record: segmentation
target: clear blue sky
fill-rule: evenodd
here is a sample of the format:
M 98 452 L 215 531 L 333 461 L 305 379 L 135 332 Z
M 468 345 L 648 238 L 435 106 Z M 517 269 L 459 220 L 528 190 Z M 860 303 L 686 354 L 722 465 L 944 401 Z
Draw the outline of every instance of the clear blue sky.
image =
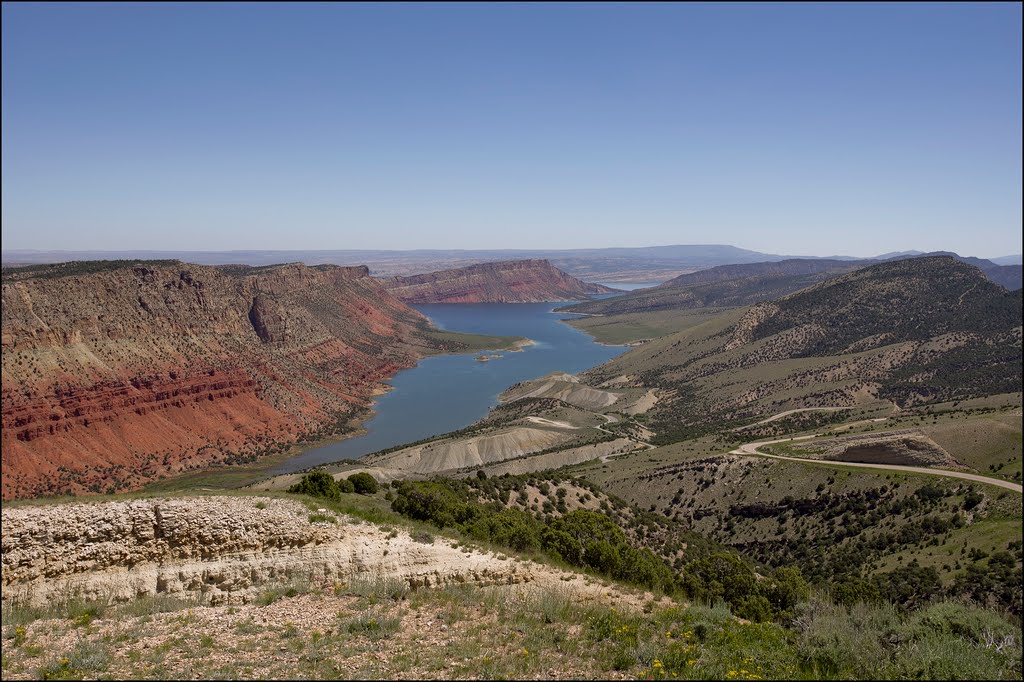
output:
M 562 248 L 720 242 L 774 253 L 867 255 L 910 248 L 986 256 L 1020 253 L 1022 217 L 1021 4 L 723 5 L 662 4 L 350 5 L 346 4 L 76 5 L 13 3 L 2 8 L 2 221 L 4 249 Z

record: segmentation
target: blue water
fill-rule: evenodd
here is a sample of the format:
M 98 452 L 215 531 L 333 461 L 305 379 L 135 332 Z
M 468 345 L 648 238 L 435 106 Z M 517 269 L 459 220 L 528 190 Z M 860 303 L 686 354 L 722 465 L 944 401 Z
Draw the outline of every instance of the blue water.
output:
M 513 384 L 557 371 L 576 373 L 600 364 L 622 353 L 626 348 L 596 344 L 590 336 L 560 321 L 573 315 L 549 312 L 565 303 L 536 304 L 434 304 L 414 306 L 442 329 L 479 334 L 523 336 L 537 342 L 520 352 L 497 351 L 503 356 L 482 363 L 473 359 L 481 353 L 439 356 L 422 359 L 416 367 L 399 372 L 388 382 L 395 389 L 377 399 L 374 416 L 364 424 L 367 434 L 306 451 L 280 465 L 272 473 L 288 473 L 334 461 L 357 458 L 375 451 L 462 428 L 485 416 L 497 402 L 497 395 Z
M 624 291 L 631 291 L 643 288 L 648 288 L 656 286 L 662 283 L 661 281 L 651 281 L 647 282 L 596 282 L 599 284 Z

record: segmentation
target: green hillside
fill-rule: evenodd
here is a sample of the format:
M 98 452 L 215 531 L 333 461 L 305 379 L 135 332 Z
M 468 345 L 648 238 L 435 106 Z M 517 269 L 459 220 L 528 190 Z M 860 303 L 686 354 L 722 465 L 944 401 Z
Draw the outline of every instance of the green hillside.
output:
M 722 308 L 744 306 L 781 297 L 820 282 L 868 265 L 866 261 L 842 261 L 823 259 L 789 259 L 784 261 L 721 266 L 679 276 L 650 289 L 643 289 L 620 296 L 563 307 L 559 311 L 591 314 L 612 315 L 672 310 L 676 311 L 705 308 Z
M 595 385 L 616 377 L 628 377 L 630 385 L 659 388 L 663 399 L 642 419 L 658 434 L 655 443 L 665 443 L 747 424 L 775 413 L 794 408 L 837 406 L 907 407 L 918 404 L 1019 391 L 1021 383 L 1021 292 L 1010 293 L 988 281 L 980 271 L 945 256 L 890 262 L 856 271 L 772 302 L 730 311 L 686 329 L 654 340 L 584 374 L 585 380 Z

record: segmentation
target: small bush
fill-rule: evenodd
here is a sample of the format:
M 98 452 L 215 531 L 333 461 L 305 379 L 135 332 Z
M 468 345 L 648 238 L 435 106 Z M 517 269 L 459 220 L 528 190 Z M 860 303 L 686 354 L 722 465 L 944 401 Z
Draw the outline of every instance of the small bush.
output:
M 75 679 L 96 679 L 98 675 L 106 670 L 109 664 L 110 654 L 104 643 L 81 640 L 73 649 L 55 662 L 39 670 L 39 677 L 44 680 Z
M 365 636 L 372 640 L 381 639 L 397 632 L 401 626 L 401 618 L 396 616 L 387 617 L 371 612 L 358 615 L 343 622 L 342 626 L 344 630 L 351 634 Z
M 352 483 L 355 492 L 361 494 L 376 494 L 379 490 L 379 485 L 376 479 L 368 473 L 364 472 L 359 472 L 348 477 L 348 481 Z
M 433 544 L 435 540 L 434 536 L 428 532 L 424 531 L 415 531 L 410 534 L 411 539 L 417 542 L 424 544 Z
M 333 477 L 328 473 L 324 471 L 314 471 L 303 476 L 300 482 L 288 488 L 287 492 L 308 495 L 314 497 L 330 499 L 337 499 L 339 496 L 339 488 Z
M 310 592 L 310 587 L 307 580 L 295 579 L 289 583 L 272 587 L 264 591 L 258 598 L 258 603 L 263 606 L 267 606 L 284 597 L 293 597 Z

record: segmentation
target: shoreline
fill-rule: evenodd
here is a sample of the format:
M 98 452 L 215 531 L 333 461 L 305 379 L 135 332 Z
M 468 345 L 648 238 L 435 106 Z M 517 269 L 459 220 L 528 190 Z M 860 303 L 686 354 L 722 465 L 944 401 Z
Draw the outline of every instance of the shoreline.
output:
M 377 397 L 385 395 L 396 389 L 384 379 L 380 385 L 370 391 L 371 398 L 367 405 L 365 414 L 353 422 L 354 430 L 339 437 L 326 437 L 301 446 L 294 444 L 290 447 L 289 456 L 283 458 L 275 465 L 280 465 L 310 450 L 341 443 L 347 440 L 364 436 L 370 432 L 364 425 L 376 416 Z M 277 477 L 293 474 L 306 473 L 321 467 L 336 466 L 344 462 L 358 462 L 371 453 L 354 458 L 346 459 L 315 465 L 291 472 L 269 474 L 253 481 L 237 487 L 248 488 Z M 420 356 L 413 367 L 405 368 L 387 378 L 389 380 L 401 372 L 413 369 L 424 359 L 454 355 L 468 355 L 482 352 L 479 350 L 466 350 Z M 513 342 L 511 346 L 494 349 L 509 352 L 522 352 L 525 347 L 537 345 L 537 341 L 524 337 Z
M 654 339 L 649 338 L 647 339 L 639 339 L 623 343 L 614 343 L 594 340 L 594 343 L 604 346 L 615 347 L 634 347 L 644 345 Z
M 291 444 L 286 453 L 279 453 L 239 467 L 214 467 L 201 472 L 191 472 L 183 475 L 199 480 L 183 482 L 180 489 L 192 489 L 213 484 L 202 481 L 205 476 L 215 478 L 226 472 L 236 471 L 239 478 L 246 479 L 245 469 L 251 470 L 252 478 L 234 485 L 229 485 L 224 489 L 237 489 L 250 488 L 275 478 L 292 474 L 307 473 L 318 468 L 330 466 L 339 466 L 349 462 L 356 465 L 367 455 L 313 465 L 293 471 L 271 473 L 275 469 L 311 450 L 337 444 L 368 435 L 366 424 L 377 416 L 378 398 L 396 389 L 388 382 L 400 373 L 419 366 L 421 361 L 433 357 L 480 354 L 488 351 L 479 349 L 464 350 L 420 355 L 412 367 L 404 368 L 383 380 L 369 392 L 364 412 L 350 422 L 353 430 L 345 434 L 326 436 L 317 440 Z M 538 345 L 538 341 L 525 337 L 520 337 L 507 345 L 489 350 L 511 352 L 524 352 L 526 348 Z M 613 345 L 600 342 L 587 332 L 583 332 L 597 345 Z M 160 481 L 173 487 L 173 478 Z M 501 391 L 493 397 L 500 404 Z
M 537 342 L 531 339 L 523 337 L 525 338 L 513 343 L 511 348 L 497 350 L 506 350 L 509 352 L 523 352 L 525 348 L 537 345 Z

